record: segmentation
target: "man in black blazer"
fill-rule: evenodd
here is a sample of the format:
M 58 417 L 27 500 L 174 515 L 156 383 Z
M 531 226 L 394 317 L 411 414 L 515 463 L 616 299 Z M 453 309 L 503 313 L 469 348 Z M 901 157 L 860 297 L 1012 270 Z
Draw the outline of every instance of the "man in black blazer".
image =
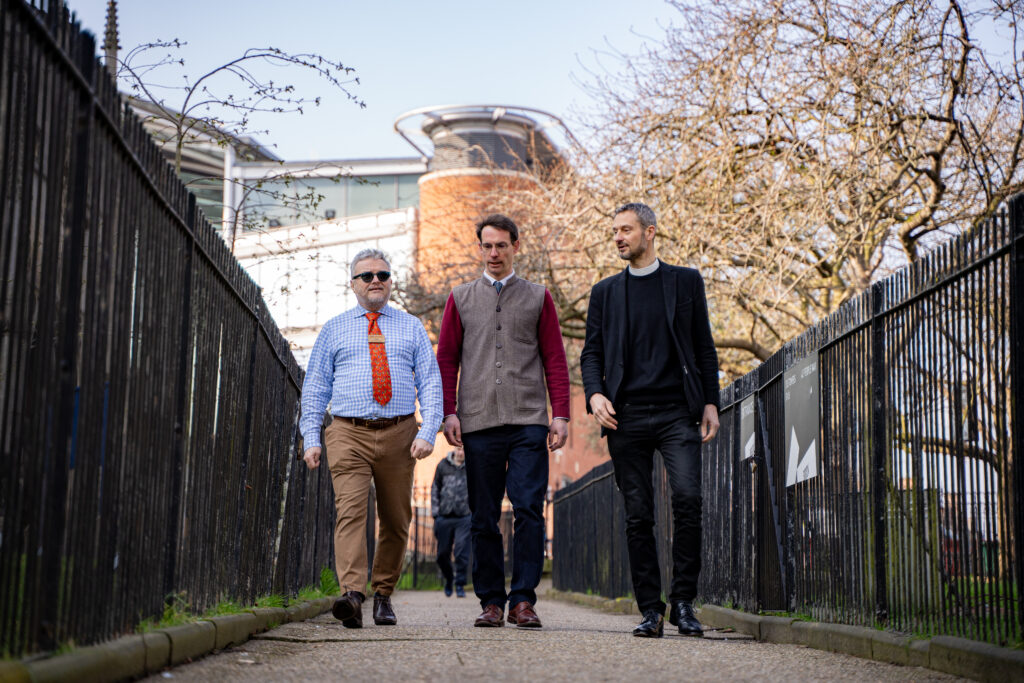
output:
M 660 451 L 670 484 L 674 530 L 672 547 L 673 567 L 670 620 L 683 635 L 702 636 L 702 628 L 693 611 L 701 560 L 701 444 L 713 439 L 719 428 L 718 358 L 711 334 L 703 280 L 698 270 L 664 264 L 657 259 L 655 246 L 656 216 L 649 206 L 631 202 L 616 209 L 613 226 L 614 240 L 620 258 L 630 261 L 627 269 L 596 284 L 591 291 L 581 369 L 588 409 L 601 424 L 625 506 L 627 542 L 634 593 L 643 618 L 632 634 L 641 637 L 662 637 L 665 610 L 654 530 L 653 451 Z

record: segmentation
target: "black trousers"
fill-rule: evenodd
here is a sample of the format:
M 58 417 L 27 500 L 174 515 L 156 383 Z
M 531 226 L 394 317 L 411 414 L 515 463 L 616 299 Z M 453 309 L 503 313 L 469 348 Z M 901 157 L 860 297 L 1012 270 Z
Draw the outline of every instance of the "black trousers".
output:
M 607 431 L 608 447 L 614 468 L 616 483 L 623 497 L 625 510 L 627 543 L 634 594 L 641 612 L 653 609 L 664 615 L 665 604 L 661 598 L 662 589 L 655 531 L 654 489 L 652 480 L 655 449 L 662 455 L 670 490 L 673 523 L 672 548 L 673 571 L 670 601 L 695 599 L 701 564 L 701 443 L 698 426 L 684 405 L 624 405 L 617 407 L 618 429 Z
M 471 551 L 471 519 L 470 515 L 455 517 L 446 517 L 440 516 L 434 519 L 434 531 L 437 541 L 437 564 L 447 584 L 453 582 L 458 586 L 465 586 Z M 454 572 L 451 558 L 454 546 Z

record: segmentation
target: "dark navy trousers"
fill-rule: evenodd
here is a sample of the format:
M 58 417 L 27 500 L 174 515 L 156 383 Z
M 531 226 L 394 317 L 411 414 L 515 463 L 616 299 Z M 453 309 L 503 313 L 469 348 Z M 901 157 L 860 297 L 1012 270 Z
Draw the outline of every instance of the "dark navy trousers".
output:
M 543 513 L 548 477 L 547 425 L 504 425 L 463 434 L 473 545 L 473 587 L 482 607 L 493 604 L 505 609 L 506 601 L 511 607 L 523 601 L 535 604 L 537 587 L 543 568 L 545 531 Z M 512 577 L 509 592 L 505 592 L 504 543 L 499 527 L 502 499 L 506 491 L 513 508 L 514 532 L 510 543 L 512 550 Z
M 437 564 L 447 584 L 453 582 L 458 586 L 465 586 L 467 573 L 471 550 L 470 530 L 471 520 L 469 515 L 456 517 L 446 517 L 440 516 L 434 519 L 434 531 L 437 541 Z M 453 547 L 455 559 L 453 572 L 452 555 Z

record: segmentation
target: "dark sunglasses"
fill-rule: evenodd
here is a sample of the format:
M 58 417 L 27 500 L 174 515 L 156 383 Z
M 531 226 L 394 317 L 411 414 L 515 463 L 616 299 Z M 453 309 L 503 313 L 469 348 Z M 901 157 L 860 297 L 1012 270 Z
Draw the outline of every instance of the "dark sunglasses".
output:
M 380 283 L 386 282 L 390 277 L 391 273 L 388 271 L 380 271 L 376 272 L 364 272 L 356 275 L 351 279 L 360 279 L 365 283 L 370 283 L 373 279 L 375 275 Z

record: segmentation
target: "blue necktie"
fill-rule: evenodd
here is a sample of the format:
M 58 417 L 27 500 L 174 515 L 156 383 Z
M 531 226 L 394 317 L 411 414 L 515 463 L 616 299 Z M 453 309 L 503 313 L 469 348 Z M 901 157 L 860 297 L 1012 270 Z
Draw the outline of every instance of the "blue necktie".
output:
M 499 295 L 502 288 L 502 282 L 498 281 L 494 281 L 494 286 L 496 290 Z

